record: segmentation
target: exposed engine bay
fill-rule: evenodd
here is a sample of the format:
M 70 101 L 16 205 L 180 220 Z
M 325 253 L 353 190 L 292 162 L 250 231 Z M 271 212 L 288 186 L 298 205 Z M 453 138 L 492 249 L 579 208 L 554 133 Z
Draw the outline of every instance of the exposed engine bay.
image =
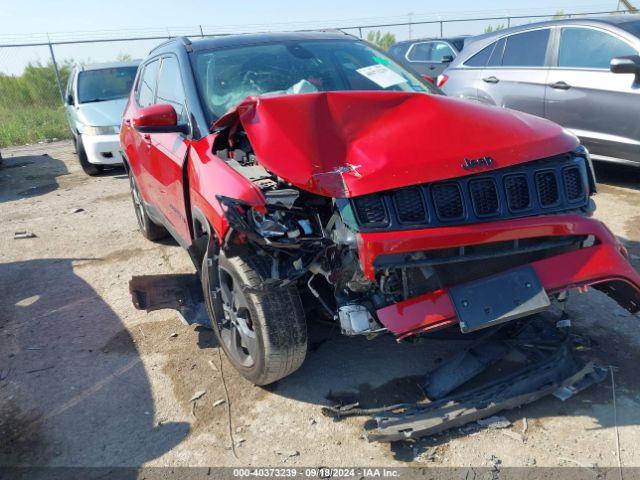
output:
M 358 256 L 357 231 L 367 229 L 358 221 L 362 216 L 357 202 L 314 194 L 299 188 L 271 173 L 260 164 L 244 130 L 237 124 L 219 136 L 214 146 L 215 154 L 259 188 L 265 199 L 264 205 L 257 208 L 232 198 L 217 196 L 230 227 L 223 246 L 226 256 L 257 255 L 268 259 L 269 271 L 265 271 L 262 285 L 265 291 L 295 283 L 303 297 L 309 297 L 320 312 L 339 323 L 344 335 L 372 335 L 387 330 L 377 317 L 376 310 L 423 294 L 485 277 L 521 265 L 593 244 L 593 237 L 582 235 L 543 237 L 415 252 L 408 254 L 385 254 L 376 259 L 375 278 L 365 275 Z M 594 206 L 590 200 L 581 208 L 574 209 L 582 215 L 590 215 Z M 366 200 L 367 212 L 373 211 Z M 329 172 L 338 176 L 346 172 Z
M 216 150 L 216 155 L 225 160 L 237 171 L 252 181 L 262 192 L 266 200 L 263 211 L 253 208 L 234 199 L 219 197 L 232 231 L 225 242 L 227 256 L 253 254 L 269 257 L 271 266 L 269 275 L 263 282 L 265 290 L 282 287 L 296 281 L 303 292 L 310 295 L 324 313 L 330 318 L 339 321 L 343 332 L 348 335 L 377 333 L 384 330 L 371 313 L 377 308 L 394 302 L 395 297 L 390 288 L 385 295 L 378 285 L 365 277 L 358 263 L 355 234 L 344 223 L 337 209 L 335 200 L 306 192 L 271 174 L 259 164 L 244 131 L 237 131 L 229 143 L 229 148 Z

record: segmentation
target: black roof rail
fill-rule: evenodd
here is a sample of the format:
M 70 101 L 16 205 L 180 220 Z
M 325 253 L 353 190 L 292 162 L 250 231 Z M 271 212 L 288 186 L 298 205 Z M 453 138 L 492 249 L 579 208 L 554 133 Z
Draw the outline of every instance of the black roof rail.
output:
M 164 46 L 172 42 L 176 41 L 180 41 L 186 48 L 187 52 L 192 52 L 192 43 L 190 39 L 184 36 L 178 36 L 176 37 L 172 37 L 156 46 L 150 50 L 149 54 L 150 54 L 159 48 Z

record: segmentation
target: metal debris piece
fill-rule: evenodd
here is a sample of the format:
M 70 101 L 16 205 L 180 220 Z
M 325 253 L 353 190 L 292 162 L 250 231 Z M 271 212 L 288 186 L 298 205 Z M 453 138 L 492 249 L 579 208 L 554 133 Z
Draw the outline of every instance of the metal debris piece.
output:
M 595 383 L 599 383 L 605 379 L 607 375 L 607 369 L 598 365 L 594 365 L 594 369 L 593 373 L 590 377 L 571 385 L 562 386 L 553 392 L 553 396 L 563 401 L 565 401 Z
M 173 338 L 174 338 L 178 336 L 178 333 L 174 332 L 168 337 Z
M 37 238 L 37 235 L 31 232 L 25 231 L 19 231 L 14 233 L 14 239 L 24 239 Z
M 85 211 L 85 209 L 83 208 L 78 207 L 78 208 L 71 209 L 69 213 L 72 214 L 80 213 Z
M 224 399 L 220 399 L 213 402 L 213 407 L 216 407 L 221 405 L 225 403 L 225 401 Z
M 204 391 L 197 391 L 190 400 L 190 402 L 194 402 L 199 399 L 203 397 L 206 394 L 206 390 L 202 390 Z

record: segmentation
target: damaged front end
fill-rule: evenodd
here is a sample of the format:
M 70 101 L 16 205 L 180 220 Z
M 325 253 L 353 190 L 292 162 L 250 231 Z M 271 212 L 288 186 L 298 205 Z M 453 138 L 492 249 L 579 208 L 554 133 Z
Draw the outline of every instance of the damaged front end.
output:
M 284 185 L 283 188 L 265 191 L 265 205 L 257 208 L 242 202 L 222 196 L 218 197 L 229 226 L 224 242 L 224 250 L 227 257 L 238 255 L 254 255 L 264 258 L 266 265 L 262 285 L 263 293 L 275 288 L 282 288 L 293 283 L 297 284 L 303 297 L 310 297 L 311 302 L 326 316 L 340 323 L 343 333 L 348 335 L 377 333 L 386 330 L 374 318 L 375 308 L 391 301 L 391 297 L 385 298 L 375 282 L 370 281 L 364 276 L 358 259 L 355 233 L 346 227 L 332 199 L 311 196 Z
M 218 195 L 227 226 L 220 244 L 227 256 L 254 255 L 265 259 L 262 288 L 267 290 L 295 284 L 305 300 L 339 324 L 345 335 L 371 335 L 388 330 L 401 339 L 458 324 L 464 333 L 535 314 L 549 307 L 551 300 L 566 298 L 567 292 L 592 285 L 608 294 L 630 312 L 640 311 L 640 278 L 627 261 L 625 248 L 602 223 L 592 218 L 595 181 L 588 153 L 560 128 L 531 117 L 483 109 L 472 113 L 494 121 L 489 128 L 497 141 L 489 162 L 466 162 L 456 171 L 448 160 L 462 146 L 453 141 L 445 154 L 431 143 L 411 137 L 400 143 L 388 131 L 397 133 L 394 118 L 403 117 L 407 134 L 428 131 L 430 115 L 453 116 L 463 130 L 471 128 L 455 111 L 465 108 L 453 101 L 421 95 L 340 93 L 249 99 L 215 123 L 214 154 L 251 182 L 265 200 L 257 205 Z M 424 150 L 441 152 L 442 163 L 433 158 L 420 163 L 415 160 Z M 471 135 L 468 150 L 487 143 Z M 354 114 L 357 107 L 369 113 L 368 120 Z M 512 134 L 500 136 L 499 129 L 510 125 Z M 400 155 L 391 163 L 392 154 Z

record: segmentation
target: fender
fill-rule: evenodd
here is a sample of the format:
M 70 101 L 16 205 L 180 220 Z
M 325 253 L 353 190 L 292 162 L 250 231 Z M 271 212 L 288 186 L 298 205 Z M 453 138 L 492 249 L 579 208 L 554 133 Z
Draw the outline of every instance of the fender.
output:
M 197 217 L 201 223 L 204 219 L 209 224 L 218 241 L 222 247 L 229 228 L 228 221 L 224 215 L 222 207 L 216 198 L 218 194 L 239 200 L 251 206 L 259 206 L 264 205 L 265 199 L 258 187 L 232 168 L 223 160 L 217 157 L 213 152 L 213 144 L 215 140 L 215 134 L 192 143 L 190 151 L 191 159 L 187 162 L 185 179 L 188 189 L 185 194 L 189 196 L 189 202 L 191 213 L 199 212 Z M 197 230 L 193 229 L 193 235 L 196 236 Z

